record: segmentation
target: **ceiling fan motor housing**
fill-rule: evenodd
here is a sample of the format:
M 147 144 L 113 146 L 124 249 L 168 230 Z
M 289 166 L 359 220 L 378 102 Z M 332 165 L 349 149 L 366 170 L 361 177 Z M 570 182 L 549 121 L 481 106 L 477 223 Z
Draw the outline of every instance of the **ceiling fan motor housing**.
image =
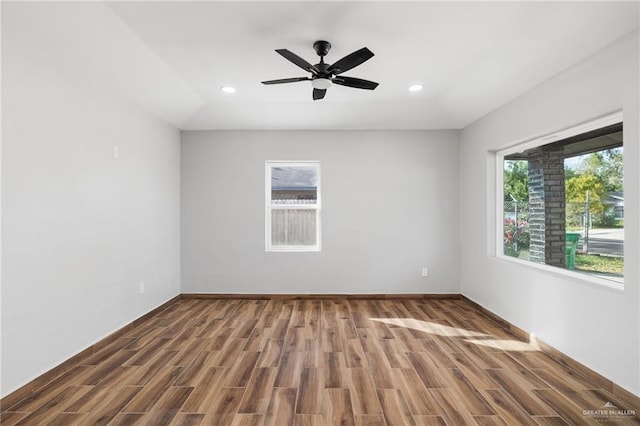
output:
M 322 40 L 317 40 L 319 41 L 314 42 L 313 47 L 316 52 L 318 56 L 326 56 L 331 48 L 331 46 L 330 42 Z

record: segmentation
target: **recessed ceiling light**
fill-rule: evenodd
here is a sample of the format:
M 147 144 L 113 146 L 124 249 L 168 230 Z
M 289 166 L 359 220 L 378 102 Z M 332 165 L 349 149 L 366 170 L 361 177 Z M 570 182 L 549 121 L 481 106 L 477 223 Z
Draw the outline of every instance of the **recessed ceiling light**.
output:
M 234 87 L 230 86 L 222 86 L 221 89 L 224 93 L 230 93 L 228 94 L 235 93 L 236 91 L 236 89 Z
M 417 92 L 422 90 L 423 88 L 424 87 L 420 84 L 414 84 L 409 87 L 409 91 L 413 92 Z

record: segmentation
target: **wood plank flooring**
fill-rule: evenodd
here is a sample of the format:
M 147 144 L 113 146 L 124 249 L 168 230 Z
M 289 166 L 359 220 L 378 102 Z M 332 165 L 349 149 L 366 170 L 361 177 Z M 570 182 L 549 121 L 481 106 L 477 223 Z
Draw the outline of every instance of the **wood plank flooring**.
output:
M 628 411 L 599 415 L 587 410 L 606 410 L 605 404 L 640 413 L 640 407 L 634 407 L 525 343 L 519 341 L 465 300 L 360 300 L 347 298 L 326 300 L 248 300 L 182 299 L 151 317 L 11 407 L 2 407 L 1 425 L 72 425 L 76 424 L 129 425 L 389 425 L 495 425 L 640 424 L 639 416 L 624 416 Z

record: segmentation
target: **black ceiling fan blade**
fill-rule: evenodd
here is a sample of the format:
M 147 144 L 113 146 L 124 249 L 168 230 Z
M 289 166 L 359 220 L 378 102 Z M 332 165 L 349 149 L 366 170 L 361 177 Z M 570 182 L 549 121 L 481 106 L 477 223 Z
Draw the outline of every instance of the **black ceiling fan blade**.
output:
M 322 99 L 324 98 L 326 93 L 326 89 L 318 89 L 314 88 L 313 91 L 313 100 L 317 100 Z
M 356 78 L 344 76 L 336 77 L 331 81 L 336 84 L 349 87 L 370 90 L 374 90 L 379 84 L 379 83 L 367 80 Z
M 306 77 L 296 77 L 294 78 L 290 78 L 280 79 L 274 80 L 262 81 L 262 84 L 268 85 L 277 84 L 289 83 L 303 81 L 311 80 L 310 78 Z
M 336 75 L 347 71 L 361 64 L 369 59 L 374 56 L 374 53 L 369 50 L 368 48 L 364 47 L 344 57 L 333 64 L 328 68 L 328 72 Z
M 286 59 L 303 69 L 314 74 L 318 74 L 319 70 L 313 65 L 308 62 L 294 53 L 286 49 L 276 49 L 277 54 L 278 53 Z

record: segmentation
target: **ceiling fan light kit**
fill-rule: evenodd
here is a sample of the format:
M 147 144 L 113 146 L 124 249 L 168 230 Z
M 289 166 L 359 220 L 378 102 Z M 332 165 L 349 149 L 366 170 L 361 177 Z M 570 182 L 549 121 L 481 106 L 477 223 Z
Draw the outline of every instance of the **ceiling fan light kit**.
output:
M 352 77 L 342 76 L 341 74 L 361 64 L 375 55 L 366 46 L 344 57 L 331 65 L 324 62 L 324 58 L 328 53 L 331 48 L 331 44 L 327 41 L 321 40 L 314 42 L 313 47 L 320 59 L 319 63 L 313 65 L 294 53 L 286 49 L 276 49 L 276 52 L 294 64 L 312 74 L 308 77 L 298 77 L 264 81 L 262 83 L 266 85 L 289 83 L 303 81 L 311 81 L 313 89 L 312 96 L 314 100 L 323 99 L 328 88 L 333 84 L 349 87 L 368 90 L 374 90 L 379 84 L 372 81 Z
M 313 88 L 318 89 L 325 90 L 331 86 L 332 84 L 331 80 L 327 78 L 316 78 L 311 81 Z

